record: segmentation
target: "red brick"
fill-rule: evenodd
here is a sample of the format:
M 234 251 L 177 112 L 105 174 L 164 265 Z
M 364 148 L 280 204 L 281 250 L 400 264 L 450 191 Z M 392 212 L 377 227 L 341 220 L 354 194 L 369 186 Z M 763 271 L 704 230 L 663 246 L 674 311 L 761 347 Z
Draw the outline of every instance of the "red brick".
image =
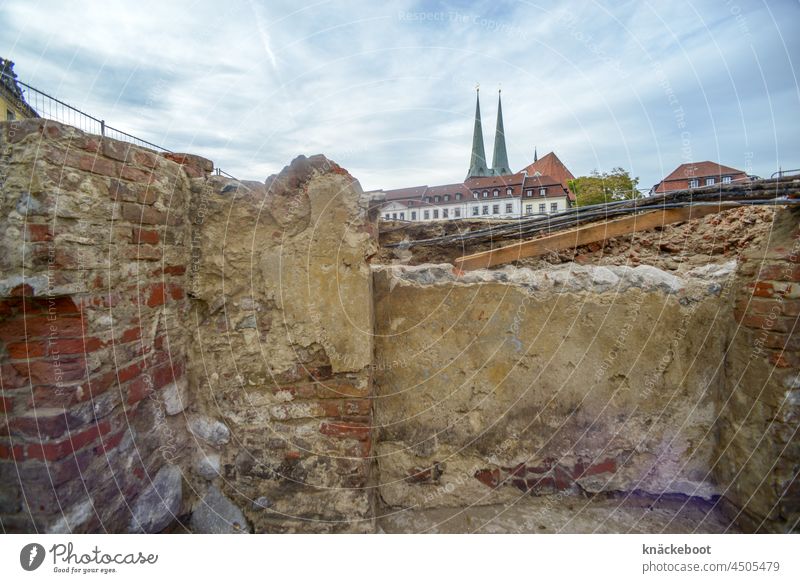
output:
M 346 381 L 331 380 L 312 384 L 316 397 L 321 399 L 328 398 L 357 397 L 366 397 L 369 391 L 368 387 L 360 388 Z
M 158 231 L 149 229 L 137 228 L 133 228 L 133 243 L 138 244 L 145 243 L 154 245 L 159 243 L 159 235 Z
M 75 432 L 65 439 L 57 442 L 50 442 L 28 445 L 26 449 L 26 458 L 31 459 L 40 459 L 48 461 L 55 461 L 66 457 L 88 445 L 99 437 L 108 433 L 111 429 L 111 425 L 109 419 L 104 419 L 83 430 Z
M 7 346 L 8 355 L 13 359 L 20 359 L 35 358 L 45 356 L 47 345 L 47 340 L 37 340 L 35 341 L 9 343 Z
M 37 242 L 52 241 L 53 235 L 48 224 L 35 224 L 27 223 L 25 226 L 25 241 Z
M 0 413 L 10 413 L 13 409 L 13 401 L 8 397 L 0 397 Z
M 45 358 L 40 360 L 24 361 L 13 364 L 21 376 L 29 377 L 32 385 L 51 385 L 84 379 L 87 372 L 85 359 L 81 358 L 64 359 Z
M 95 155 L 84 155 L 79 158 L 78 165 L 79 169 L 100 175 L 111 177 L 119 177 L 119 171 L 117 163 L 111 160 Z
M 166 303 L 166 293 L 165 284 L 159 283 L 151 286 L 146 304 L 150 307 L 154 307 L 162 305 Z
M 745 326 L 756 329 L 765 330 L 773 330 L 781 332 L 787 332 L 791 330 L 793 322 L 788 319 L 778 317 L 744 314 L 740 319 L 740 323 Z
M 166 215 L 160 211 L 150 206 L 143 206 L 138 204 L 124 203 L 122 206 L 122 215 L 124 219 L 135 224 L 152 224 L 156 225 L 165 223 Z
M 120 338 L 120 343 L 126 343 L 141 339 L 142 335 L 142 330 L 140 326 L 138 326 L 124 331 Z
M 800 368 L 800 353 L 796 352 L 780 351 L 770 352 L 768 359 L 770 363 L 779 368 Z
M 22 435 L 31 437 L 46 438 L 54 438 L 62 436 L 68 429 L 76 427 L 80 423 L 68 413 L 64 411 L 54 411 L 50 409 L 39 410 L 32 414 L 30 413 L 16 417 L 10 420 L 8 424 L 10 430 L 13 435 Z
M 365 425 L 358 424 L 347 422 L 328 422 L 320 424 L 320 432 L 325 435 L 341 438 L 350 438 L 363 441 L 369 438 L 370 434 L 370 427 Z
M 151 370 L 152 382 L 155 389 L 159 389 L 168 385 L 183 377 L 184 369 L 183 363 L 172 361 L 160 366 L 156 367 Z
M 21 375 L 11 363 L 2 363 L 0 366 L 0 379 L 2 379 L 2 387 L 6 389 L 20 388 L 30 385 L 27 376 Z
M 185 274 L 186 267 L 182 265 L 176 265 L 174 266 L 167 266 L 163 267 L 162 272 L 169 275 L 181 275 Z
M 763 332 L 757 335 L 757 341 L 761 341 L 766 348 L 777 348 L 792 351 L 800 350 L 800 335 L 795 334 L 768 333 Z
M 97 351 L 105 345 L 98 337 L 85 337 L 74 339 L 57 339 L 48 343 L 48 352 L 50 355 L 63 354 L 73 355 L 74 354 L 85 354 Z
M 127 386 L 127 404 L 132 405 L 142 400 L 151 394 L 154 389 L 151 377 L 145 374 L 131 381 Z
M 752 296 L 772 298 L 780 295 L 774 287 L 773 283 L 765 281 L 755 281 L 757 282 L 748 285 L 752 288 Z
M 28 314 L 24 317 L 0 322 L 0 338 L 7 341 L 15 339 L 23 340 L 40 337 L 58 337 L 62 338 L 81 337 L 83 333 L 82 319 L 78 318 L 66 317 L 50 317 L 38 314 L 34 315 Z
M 475 471 L 474 477 L 479 481 L 485 485 L 491 488 L 496 488 L 500 481 L 500 475 L 499 470 L 496 469 L 492 470 L 486 469 Z
M 122 179 L 140 183 L 148 183 L 152 177 L 152 173 L 127 165 L 122 165 L 120 174 Z
M 145 369 L 145 365 L 144 361 L 140 361 L 116 370 L 116 379 L 122 384 L 137 377 Z
M 762 280 L 789 281 L 800 281 L 800 265 L 788 263 L 780 264 L 762 266 L 759 272 L 758 278 Z
M 124 429 L 112 435 L 106 439 L 101 438 L 101 443 L 94 447 L 94 454 L 97 455 L 105 454 L 118 446 L 129 429 L 125 428 Z
M 22 446 L 18 444 L 11 445 L 4 443 L 0 443 L 0 459 L 12 459 L 18 461 L 22 461 L 24 458 L 24 451 Z
M 184 288 L 182 286 L 175 284 L 169 284 L 169 288 L 170 296 L 173 300 L 182 300 L 185 296 Z
M 604 473 L 614 473 L 617 469 L 616 460 L 611 458 L 607 458 L 602 461 L 589 467 L 583 472 L 582 476 L 590 476 L 599 474 Z

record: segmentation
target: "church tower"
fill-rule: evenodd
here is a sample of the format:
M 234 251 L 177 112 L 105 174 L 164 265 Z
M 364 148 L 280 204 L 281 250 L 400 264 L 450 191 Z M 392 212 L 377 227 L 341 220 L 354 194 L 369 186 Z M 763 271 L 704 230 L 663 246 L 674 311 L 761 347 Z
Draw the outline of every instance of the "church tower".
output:
M 492 172 L 493 175 L 501 176 L 513 174 L 509 167 L 504 130 L 500 92 L 498 90 L 498 109 L 495 140 L 494 145 Z
M 472 149 L 469 170 L 466 178 L 477 177 L 483 177 L 492 175 L 491 171 L 487 166 L 482 129 L 479 98 L 479 88 L 476 88 L 476 108 L 473 137 Z

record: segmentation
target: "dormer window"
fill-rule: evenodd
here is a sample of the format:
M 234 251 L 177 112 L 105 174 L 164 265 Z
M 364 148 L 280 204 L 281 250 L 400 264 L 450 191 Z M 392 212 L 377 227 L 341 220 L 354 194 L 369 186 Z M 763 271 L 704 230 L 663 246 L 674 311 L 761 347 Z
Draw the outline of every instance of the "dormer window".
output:
M 455 198 L 456 196 L 456 200 L 461 200 L 462 198 L 462 193 L 456 193 Z
M 426 203 L 430 203 L 431 201 L 430 197 L 425 197 L 425 201 Z
M 484 199 L 488 197 L 488 191 L 483 191 L 482 195 Z
M 546 196 L 546 188 L 540 188 L 539 191 L 539 195 L 542 196 Z
M 473 192 L 473 196 L 475 199 L 479 198 L 479 194 L 476 190 L 476 192 Z
M 512 194 L 512 187 L 511 189 L 510 187 L 506 189 L 506 195 L 511 196 Z
M 438 203 L 440 201 L 440 197 L 437 195 L 435 196 L 434 197 L 434 202 Z
M 732 180 L 731 176 L 723 176 L 722 179 L 722 183 L 725 184 L 730 184 Z
M 493 189 L 493 197 L 498 197 L 499 195 L 499 190 L 495 189 L 494 191 Z
M 698 179 L 690 179 L 689 182 L 689 188 L 696 188 L 699 186 L 699 182 Z
M 715 183 L 715 178 L 711 177 L 707 178 L 706 177 L 705 182 L 706 186 L 714 185 Z
M 526 197 L 532 197 L 533 195 L 533 190 L 529 190 L 531 189 L 527 190 L 526 191 Z
M 446 202 L 450 200 L 450 196 L 451 195 L 447 194 L 443 196 L 443 200 Z

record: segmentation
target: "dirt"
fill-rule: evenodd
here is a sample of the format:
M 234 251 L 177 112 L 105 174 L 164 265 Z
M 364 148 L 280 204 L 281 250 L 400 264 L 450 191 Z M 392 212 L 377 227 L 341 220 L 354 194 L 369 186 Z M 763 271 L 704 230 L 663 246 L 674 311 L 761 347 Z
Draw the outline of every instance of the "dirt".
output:
M 735 257 L 744 250 L 761 242 L 770 234 L 776 210 L 772 207 L 757 207 L 753 206 L 734 209 L 691 221 L 673 224 L 647 231 L 643 231 L 544 256 L 523 259 L 512 264 L 536 268 L 573 261 L 583 264 L 606 265 L 651 265 L 670 271 L 681 271 L 709 263 L 723 263 Z M 385 244 L 423 239 L 468 232 L 486 227 L 497 222 L 466 221 L 434 224 L 408 224 L 381 222 L 381 247 L 374 263 L 416 265 L 426 263 L 452 262 L 460 256 L 509 245 L 514 242 L 513 238 L 473 244 L 468 241 L 456 241 L 446 245 L 413 246 L 409 249 L 387 248 Z

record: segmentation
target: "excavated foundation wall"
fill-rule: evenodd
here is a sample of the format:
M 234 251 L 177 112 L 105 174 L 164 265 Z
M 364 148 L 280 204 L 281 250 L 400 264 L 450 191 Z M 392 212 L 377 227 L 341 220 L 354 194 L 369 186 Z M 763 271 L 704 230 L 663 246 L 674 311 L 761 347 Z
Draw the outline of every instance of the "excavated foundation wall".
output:
M 617 492 L 716 498 L 748 530 L 790 531 L 798 523 L 798 319 L 800 303 L 797 213 L 781 211 L 768 241 L 733 261 L 670 273 L 651 267 L 576 265 L 474 272 L 456 280 L 449 265 L 375 266 L 377 222 L 356 180 L 325 157 L 300 158 L 264 184 L 211 176 L 212 162 L 192 155 L 162 154 L 41 120 L 0 123 L 0 239 L 0 519 L 4 531 L 64 532 L 373 532 L 376 516 L 386 511 L 507 502 L 526 495 Z
M 198 409 L 188 417 L 199 446 L 191 481 L 213 501 L 225 495 L 243 512 L 248 523 L 258 532 L 362 532 L 374 530 L 371 487 L 372 409 L 371 365 L 373 356 L 371 275 L 367 262 L 376 249 L 376 214 L 370 222 L 360 186 L 348 173 L 320 155 L 309 159 L 301 158 L 265 184 L 211 180 L 197 195 L 192 215 L 197 229 L 192 256 L 190 295 L 194 299 L 191 385 L 197 388 Z
M 472 272 L 456 280 L 447 266 L 389 267 L 376 270 L 377 366 L 376 370 L 377 420 L 381 428 L 378 449 L 382 501 L 392 507 L 456 506 L 510 501 L 525 494 L 628 492 L 713 497 L 720 493 L 709 472 L 714 456 L 716 397 L 721 390 L 726 318 L 731 302 L 727 285 L 734 263 L 697 269 L 683 279 L 651 267 L 570 266 L 545 270 L 509 267 L 500 270 Z

